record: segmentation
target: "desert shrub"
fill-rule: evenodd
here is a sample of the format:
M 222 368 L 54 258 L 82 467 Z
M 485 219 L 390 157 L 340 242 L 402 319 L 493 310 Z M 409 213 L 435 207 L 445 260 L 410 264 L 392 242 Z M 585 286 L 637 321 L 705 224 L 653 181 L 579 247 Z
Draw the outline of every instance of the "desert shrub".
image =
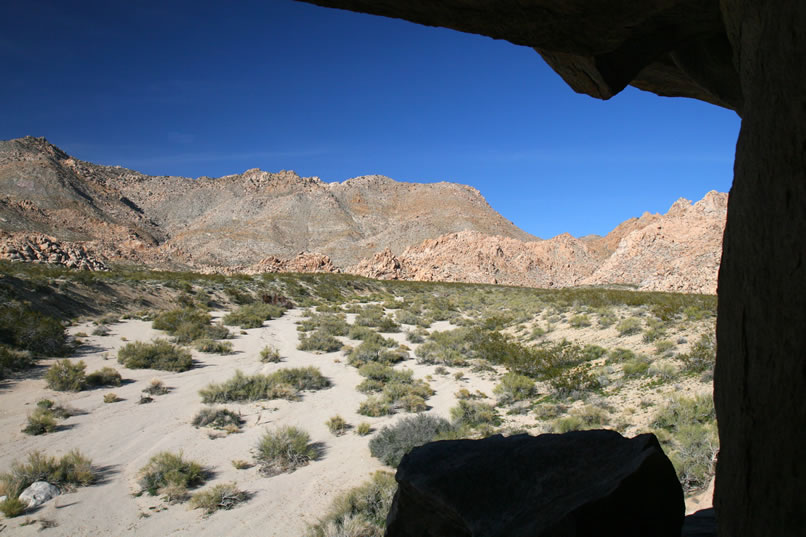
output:
M 207 338 L 194 340 L 193 345 L 198 351 L 206 353 L 212 353 L 224 355 L 232 353 L 233 347 L 232 342 L 218 341 Z
M 590 317 L 586 314 L 579 314 L 571 317 L 569 321 L 570 326 L 577 329 L 581 328 L 590 327 L 592 323 L 591 322 Z
M 70 349 L 67 343 L 67 335 L 61 322 L 51 317 L 39 313 L 22 304 L 8 304 L 0 307 L 0 344 L 4 344 L 13 348 L 29 351 L 35 355 L 48 356 L 62 356 L 68 353 Z
M 22 429 L 22 432 L 31 435 L 42 435 L 56 430 L 57 424 L 55 414 L 48 408 L 37 407 L 28 417 L 26 427 Z
M 25 351 L 18 351 L 10 348 L 4 345 L 0 344 L 0 380 L 6 378 L 10 373 L 31 368 L 36 363 L 30 353 Z
M 401 324 L 416 325 L 418 321 L 419 316 L 413 312 L 405 309 L 401 309 L 395 312 L 395 320 Z
M 121 400 L 117 394 L 113 393 L 108 393 L 104 395 L 103 399 L 104 403 L 113 403 L 121 401 Z
M 356 429 L 356 433 L 360 436 L 365 436 L 371 433 L 372 432 L 372 428 L 370 424 L 366 422 L 361 422 L 357 427 Z
M 707 486 L 713 476 L 716 457 L 719 447 L 713 400 L 710 395 L 698 395 L 694 397 L 675 397 L 657 412 L 651 425 L 657 428 L 656 433 L 666 449 L 686 493 L 691 493 Z
M 461 366 L 466 364 L 465 358 L 460 352 L 437 341 L 426 341 L 419 346 L 415 351 L 418 363 L 429 364 L 442 364 L 450 366 Z
M 457 406 L 450 409 L 450 413 L 453 423 L 457 427 L 465 427 L 474 428 L 485 425 L 500 425 L 501 421 L 496 410 L 492 405 L 478 401 L 466 400 L 459 400 Z
M 240 470 L 251 468 L 254 465 L 250 462 L 245 460 L 240 459 L 236 459 L 231 461 L 234 468 Z
M 608 353 L 608 357 L 605 363 L 609 365 L 612 364 L 620 363 L 635 359 L 635 353 L 631 350 L 623 348 L 617 348 L 612 350 Z
M 535 417 L 539 420 L 543 421 L 553 419 L 559 417 L 566 412 L 567 408 L 565 405 L 548 403 L 544 403 L 537 406 L 534 411 Z
M 106 336 L 110 333 L 110 329 L 105 325 L 100 325 L 93 329 L 92 334 L 94 336 Z
M 379 396 L 371 396 L 361 402 L 357 411 L 359 414 L 371 417 L 378 417 L 388 415 L 392 413 L 392 407 L 390 402 Z
M 319 351 L 327 353 L 340 350 L 343 346 L 342 342 L 337 339 L 333 336 L 321 330 L 317 330 L 306 335 L 301 336 L 297 349 L 305 351 Z
M 337 415 L 330 418 L 326 423 L 328 428 L 331 433 L 337 436 L 340 436 L 347 432 L 349 426 L 345 420 L 341 416 Z
M 178 343 L 189 343 L 195 340 L 204 338 L 217 339 L 227 336 L 229 332 L 223 327 L 212 327 L 211 322 L 211 316 L 205 311 L 192 307 L 184 307 L 162 312 L 155 316 L 151 324 L 154 329 L 165 331 L 174 337 Z M 225 333 L 221 335 L 222 328 Z
M 6 518 L 11 518 L 19 516 L 24 513 L 28 506 L 28 504 L 22 501 L 17 497 L 10 497 L 0 502 L 0 510 Z
M 271 346 L 265 346 L 260 352 L 260 361 L 266 363 L 278 363 L 281 361 L 281 357 L 279 351 L 275 348 Z
M 330 313 L 324 314 L 315 314 L 307 319 L 301 321 L 298 326 L 298 330 L 303 332 L 320 331 L 332 336 L 347 336 L 349 331 L 351 330 L 351 326 L 347 323 L 344 314 L 338 313 L 336 314 Z
M 264 322 L 282 316 L 285 310 L 282 306 L 263 303 L 255 303 L 241 306 L 232 312 L 223 317 L 222 322 L 226 325 L 232 326 L 236 325 L 243 329 L 256 328 L 262 327 Z
M 649 361 L 644 355 L 638 355 L 624 362 L 622 366 L 622 370 L 625 378 L 637 378 L 647 374 L 649 367 Z
M 238 489 L 235 483 L 217 484 L 210 489 L 205 491 L 200 491 L 192 495 L 189 505 L 191 509 L 203 509 L 205 514 L 211 514 L 218 510 L 229 510 L 241 503 L 249 499 L 249 494 Z
M 118 371 L 110 367 L 105 367 L 86 376 L 86 385 L 92 387 L 115 386 L 121 386 L 122 382 L 122 377 Z
M 86 364 L 82 361 L 74 363 L 67 359 L 62 359 L 54 363 L 47 371 L 45 375 L 47 386 L 51 389 L 58 391 L 80 391 L 86 386 L 86 374 L 85 376 Z
M 196 427 L 209 427 L 217 429 L 239 430 L 244 421 L 239 414 L 224 408 L 205 407 L 198 411 L 196 415 L 192 418 L 191 424 Z
M 620 336 L 626 336 L 636 334 L 641 331 L 641 323 L 639 319 L 635 318 L 629 318 L 621 320 L 617 323 L 616 328 Z
M 334 501 L 327 515 L 308 530 L 306 537 L 383 537 L 386 520 L 394 495 L 397 489 L 397 484 L 392 474 L 386 472 L 378 471 L 373 476 L 371 480 L 338 496 Z
M 367 339 L 351 350 L 347 355 L 347 361 L 351 365 L 359 368 L 369 363 L 377 363 L 389 365 L 402 361 L 408 358 L 408 353 L 402 349 L 389 349 L 386 345 Z
M 151 395 L 163 395 L 169 392 L 169 388 L 165 386 L 161 380 L 155 378 L 151 380 L 149 384 L 142 392 Z
M 242 305 L 251 304 L 255 302 L 255 298 L 249 292 L 244 292 L 240 289 L 235 287 L 224 287 L 224 293 L 228 296 L 229 300 L 238 305 Z
M 655 355 L 662 355 L 670 351 L 675 347 L 675 343 L 669 340 L 660 340 L 655 342 Z
M 185 460 L 182 453 L 173 453 L 165 451 L 154 455 L 144 467 L 140 469 L 140 477 L 138 482 L 142 490 L 152 496 L 162 494 L 170 501 L 182 501 L 187 498 L 187 490 L 203 484 L 206 479 L 206 474 L 203 466 L 194 461 Z
M 191 352 L 164 339 L 156 339 L 149 343 L 139 341 L 125 344 L 118 352 L 118 362 L 131 369 L 152 369 L 182 372 L 190 369 L 193 365 Z
M 552 432 L 558 433 L 562 433 L 571 431 L 593 429 L 601 427 L 607 424 L 609 419 L 608 414 L 604 409 L 590 405 L 571 410 L 568 416 L 557 418 L 551 425 Z
M 411 343 L 422 343 L 425 341 L 425 337 L 428 335 L 428 331 L 419 327 L 412 330 L 406 332 L 406 340 Z
M 615 324 L 617 320 L 616 316 L 613 312 L 608 309 L 603 309 L 598 312 L 598 318 L 597 322 L 600 329 L 604 329 L 609 327 Z
M 230 379 L 222 383 L 211 383 L 199 392 L 204 403 L 219 403 L 249 401 L 269 399 L 284 399 L 295 400 L 300 390 L 316 390 L 325 388 L 330 386 L 330 381 L 322 375 L 319 369 L 314 367 L 282 369 L 268 375 L 257 374 L 253 375 L 246 375 L 240 371 L 236 371 L 235 375 Z
M 703 334 L 697 342 L 693 344 L 689 352 L 678 356 L 678 358 L 682 361 L 684 373 L 701 373 L 713 369 L 715 363 L 716 347 L 713 334 Z
M 94 483 L 97 478 L 97 474 L 90 460 L 84 456 L 77 450 L 72 450 L 59 459 L 47 455 L 38 451 L 29 452 L 26 463 L 14 461 L 11 465 L 9 472 L 0 474 L 0 488 L 9 499 L 16 499 L 28 486 L 37 481 L 46 481 L 56 486 L 62 487 L 77 486 L 86 486 Z
M 531 378 L 512 372 L 507 372 L 501 379 L 500 383 L 494 388 L 493 393 L 497 395 L 500 402 L 506 404 L 527 399 L 536 395 L 537 391 L 535 383 Z
M 311 444 L 309 434 L 301 429 L 291 426 L 284 426 L 273 430 L 266 431 L 259 441 L 256 447 L 256 462 L 260 465 L 261 473 L 268 475 L 274 475 L 285 472 L 292 472 L 298 467 L 306 465 L 312 460 L 316 459 L 318 455 L 317 449 Z
M 392 426 L 383 427 L 369 442 L 370 453 L 388 466 L 397 467 L 404 455 L 416 447 L 429 442 L 442 433 L 452 430 L 453 426 L 445 419 L 425 414 L 404 418 Z
M 648 370 L 648 374 L 652 376 L 657 377 L 664 381 L 668 381 L 674 379 L 678 373 L 678 369 L 674 365 L 669 363 L 665 363 L 661 364 L 653 363 Z
M 351 339 L 363 341 L 368 339 L 372 339 L 383 338 L 376 331 L 370 328 L 364 326 L 356 325 L 348 325 L 349 329 L 345 335 Z

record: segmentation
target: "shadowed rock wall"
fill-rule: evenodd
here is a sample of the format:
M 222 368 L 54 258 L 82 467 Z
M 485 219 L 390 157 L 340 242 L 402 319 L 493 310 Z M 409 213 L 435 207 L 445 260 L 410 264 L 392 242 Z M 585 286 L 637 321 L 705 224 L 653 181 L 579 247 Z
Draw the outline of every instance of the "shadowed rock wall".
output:
M 716 485 L 716 503 L 719 531 L 723 536 L 806 535 L 806 496 L 801 488 L 806 479 L 806 457 L 802 457 L 802 435 L 806 427 L 806 298 L 806 13 L 806 2 L 798 0 L 569 0 L 303 0 L 315 4 L 367 12 L 484 35 L 535 48 L 573 89 L 606 100 L 629 84 L 664 96 L 687 96 L 736 110 L 744 118 L 737 148 L 734 183 L 729 202 L 719 286 L 718 344 L 715 391 L 721 446 Z

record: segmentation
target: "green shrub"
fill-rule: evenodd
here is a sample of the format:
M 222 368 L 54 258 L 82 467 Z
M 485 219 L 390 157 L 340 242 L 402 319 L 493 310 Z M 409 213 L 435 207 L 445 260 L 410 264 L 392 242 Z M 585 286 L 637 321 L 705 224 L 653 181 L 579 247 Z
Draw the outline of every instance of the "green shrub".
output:
M 356 433 L 360 436 L 365 436 L 371 433 L 372 432 L 372 428 L 370 424 L 366 422 L 363 422 L 358 425 L 356 429 Z
M 336 436 L 340 436 L 346 433 L 349 426 L 345 420 L 341 416 L 337 415 L 330 418 L 326 423 L 327 426 L 330 432 Z
M 299 345 L 297 347 L 298 350 L 307 351 L 319 351 L 327 353 L 340 350 L 343 346 L 342 342 L 329 334 L 319 330 L 317 330 L 309 334 L 301 336 Z
M 621 348 L 617 348 L 612 350 L 608 353 L 608 357 L 605 363 L 609 365 L 612 364 L 625 362 L 634 359 L 636 355 L 634 352 L 628 349 Z
M 620 336 L 626 336 L 636 334 L 641 331 L 641 323 L 639 319 L 635 318 L 629 318 L 621 320 L 616 326 L 616 329 Z
M 537 395 L 537 390 L 534 380 L 528 377 L 512 372 L 507 372 L 501 379 L 500 383 L 494 388 L 493 393 L 497 395 L 501 403 L 506 404 L 527 399 Z
M 579 329 L 580 328 L 590 327 L 592 323 L 588 315 L 586 314 L 579 314 L 571 317 L 569 324 L 571 327 Z
M 392 413 L 392 408 L 391 403 L 381 397 L 375 396 L 371 396 L 361 402 L 357 411 L 359 414 L 371 417 L 379 417 L 388 415 Z
M 74 363 L 67 359 L 62 359 L 54 363 L 46 372 L 45 377 L 48 388 L 58 391 L 80 391 L 86 386 L 86 377 L 85 372 L 86 368 L 86 364 L 82 361 Z
M 655 342 L 655 355 L 662 355 L 670 351 L 675 347 L 675 343 L 669 340 L 661 340 Z
M 4 345 L 0 345 L 0 380 L 8 377 L 11 372 L 22 371 L 33 367 L 36 363 L 30 353 L 25 351 L 18 351 L 10 348 Z
M 347 355 L 348 364 L 359 368 L 369 363 L 377 363 L 389 365 L 402 361 L 408 358 L 408 353 L 401 349 L 392 349 L 386 348 L 386 345 L 367 339 L 351 350 Z
M 173 453 L 165 451 L 154 455 L 144 467 L 140 469 L 140 477 L 138 482 L 143 491 L 152 496 L 162 494 L 170 501 L 184 501 L 187 497 L 187 490 L 203 484 L 206 479 L 206 473 L 203 467 L 197 462 L 184 459 L 182 453 Z
M 165 386 L 161 380 L 155 378 L 151 380 L 149 384 L 142 392 L 151 395 L 163 395 L 169 392 L 169 388 Z
M 607 412 L 602 408 L 591 406 L 584 406 L 584 407 L 573 409 L 568 416 L 559 418 L 553 422 L 551 426 L 552 432 L 558 433 L 599 428 L 607 424 L 609 420 Z
M 243 329 L 256 328 L 262 327 L 264 322 L 282 316 L 285 310 L 282 306 L 262 303 L 255 303 L 241 306 L 232 312 L 226 315 L 222 320 L 223 324 L 232 326 L 236 325 Z
M 271 346 L 265 346 L 260 352 L 260 361 L 266 363 L 279 363 L 282 359 L 279 351 L 275 348 Z
M 149 343 L 139 342 L 128 343 L 118 350 L 118 362 L 131 369 L 152 369 L 181 372 L 189 369 L 193 366 L 192 356 L 190 352 L 164 339 L 156 339 Z
M 204 407 L 192 419 L 191 424 L 196 427 L 209 427 L 217 429 L 239 430 L 244 421 L 239 414 L 224 408 Z
M 104 403 L 113 403 L 121 401 L 117 394 L 113 393 L 108 393 L 104 395 L 103 399 Z
M 191 307 L 185 307 L 160 313 L 155 316 L 152 323 L 154 329 L 165 331 L 174 337 L 178 343 L 189 343 L 197 339 L 218 339 L 228 336 L 228 331 L 223 327 L 211 325 L 211 317 L 207 312 Z
M 371 480 L 338 496 L 334 501 L 327 515 L 307 531 L 307 537 L 383 537 L 387 516 L 397 488 L 397 484 L 392 474 L 386 472 L 378 471 L 373 476 Z
M 293 472 L 296 468 L 307 464 L 318 457 L 318 451 L 310 442 L 310 437 L 308 433 L 298 428 L 291 426 L 284 426 L 273 430 L 266 431 L 257 444 L 255 458 L 260 467 L 262 473 L 266 475 L 274 475 L 285 472 Z
M 6 518 L 11 518 L 19 516 L 24 513 L 28 506 L 28 504 L 22 501 L 17 497 L 10 497 L 0 502 L 0 510 Z
M 320 331 L 332 336 L 347 336 L 349 331 L 351 330 L 351 326 L 346 321 L 344 314 L 339 313 L 337 314 L 314 314 L 309 318 L 300 322 L 298 326 L 298 330 L 303 332 Z
M 673 432 L 680 426 L 687 425 L 707 424 L 715 422 L 716 417 L 713 400 L 710 395 L 703 394 L 692 397 L 674 397 L 662 408 L 656 414 L 652 423 L 652 427 L 660 428 Z
M 412 330 L 406 332 L 406 340 L 411 343 L 423 343 L 428 333 L 427 331 L 419 327 Z
M 501 421 L 496 410 L 492 405 L 478 401 L 466 400 L 458 400 L 458 405 L 450 409 L 450 414 L 454 424 L 457 427 L 465 427 L 474 428 L 486 425 L 500 425 Z
M 257 374 L 253 375 L 246 375 L 238 370 L 232 378 L 222 383 L 211 383 L 199 392 L 204 403 L 219 403 L 277 399 L 283 399 L 294 400 L 298 398 L 298 392 L 302 390 L 316 390 L 330 387 L 330 381 L 322 375 L 319 369 L 314 367 L 282 369 L 268 375 Z
M 453 426 L 445 419 L 425 414 L 419 414 L 415 416 L 404 418 L 392 426 L 383 427 L 369 442 L 370 453 L 388 466 L 397 467 L 403 456 L 416 447 L 431 441 L 440 434 L 453 430 Z
M 460 352 L 437 341 L 427 341 L 418 347 L 415 351 L 418 363 L 429 364 L 442 364 L 450 366 L 461 366 L 466 364 L 466 361 Z
M 649 367 L 649 363 L 645 356 L 639 355 L 623 363 L 622 367 L 623 373 L 625 378 L 637 378 L 647 374 Z
M 43 408 L 39 407 L 34 410 L 32 414 L 27 417 L 27 426 L 21 431 L 30 435 L 40 435 L 55 431 L 57 426 L 56 418 L 53 412 L 48 408 Z
M 62 324 L 58 320 L 31 310 L 28 306 L 19 304 L 0 306 L 0 343 L 15 348 L 29 351 L 35 355 L 46 356 L 62 356 L 68 353 L 70 349 L 67 343 L 67 335 Z
M 716 347 L 713 334 L 703 334 L 697 342 L 693 344 L 691 349 L 688 353 L 682 354 L 678 357 L 683 363 L 683 370 L 687 373 L 701 373 L 713 369 L 715 363 Z
M 600 329 L 604 329 L 609 327 L 616 323 L 617 319 L 616 315 L 612 311 L 608 310 L 603 310 L 598 313 L 598 325 Z
M 232 353 L 233 347 L 232 342 L 218 341 L 207 338 L 194 340 L 193 345 L 198 351 L 206 353 L 212 353 L 224 355 Z
M 401 324 L 416 325 L 418 321 L 419 316 L 413 312 L 403 309 L 399 309 L 395 314 L 395 318 L 397 322 Z
M 27 463 L 13 462 L 9 472 L 0 474 L 0 488 L 9 499 L 16 499 L 28 486 L 37 481 L 45 481 L 59 487 L 80 486 L 86 486 L 96 482 L 97 474 L 90 460 L 85 457 L 77 450 L 72 450 L 60 459 L 55 458 L 38 451 L 34 451 L 28 454 Z
M 233 287 L 226 287 L 224 291 L 228 298 L 234 303 L 238 305 L 242 305 L 251 304 L 255 302 L 254 298 L 249 292 L 245 293 L 240 289 Z
M 105 367 L 86 376 L 86 385 L 92 387 L 117 386 L 122 386 L 122 377 L 118 371 L 110 367 Z
M 238 489 L 235 483 L 217 484 L 208 490 L 197 492 L 191 497 L 189 505 L 193 509 L 203 509 L 205 514 L 211 514 L 218 510 L 229 510 L 241 503 L 249 499 L 249 494 Z

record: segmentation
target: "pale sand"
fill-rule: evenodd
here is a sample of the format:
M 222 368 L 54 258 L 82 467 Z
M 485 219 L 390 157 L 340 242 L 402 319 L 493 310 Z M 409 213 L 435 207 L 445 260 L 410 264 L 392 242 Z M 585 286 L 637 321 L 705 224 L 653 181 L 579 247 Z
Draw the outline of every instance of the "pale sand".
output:
M 295 310 L 243 335 L 235 328 L 234 354 L 223 356 L 192 352 L 198 363 L 192 370 L 181 373 L 125 369 L 115 361 L 117 350 L 128 341 L 147 341 L 165 334 L 152 329 L 150 322 L 131 320 L 112 325 L 110 335 L 83 338 L 92 351 L 75 358 L 86 361 L 87 373 L 110 365 L 131 382 L 123 386 L 71 393 L 49 391 L 42 379 L 8 382 L 0 393 L 0 435 L 3 439 L 0 472 L 35 449 L 57 456 L 77 447 L 106 472 L 101 483 L 63 495 L 27 516 L 55 521 L 59 526 L 47 531 L 54 535 L 130 535 L 147 536 L 188 535 L 297 536 L 326 513 L 336 495 L 358 485 L 384 466 L 368 452 L 369 436 L 361 437 L 352 430 L 339 438 L 330 433 L 324 422 L 338 413 L 354 426 L 366 420 L 376 430 L 409 414 L 370 419 L 355 412 L 365 396 L 354 389 L 363 378 L 344 359 L 343 353 L 315 354 L 296 350 L 298 335 L 295 324 L 302 312 Z M 270 372 L 283 367 L 318 366 L 334 385 L 329 389 L 305 393 L 297 403 L 280 400 L 222 406 L 241 412 L 246 421 L 242 432 L 211 440 L 208 434 L 212 429 L 191 427 L 190 420 L 203 405 L 197 391 L 211 382 L 226 381 L 238 368 L 246 373 Z M 202 489 L 217 483 L 232 482 L 253 494 L 251 500 L 229 511 L 220 511 L 208 517 L 183 505 L 167 505 L 158 498 L 145 495 L 136 498 L 138 470 L 155 454 L 162 451 L 179 451 L 211 468 L 215 475 Z M 237 471 L 230 462 L 235 459 L 253 460 L 251 450 L 266 429 L 281 425 L 297 425 L 310 433 L 313 442 L 324 444 L 324 456 L 290 474 L 262 477 L 256 467 Z M 63 420 L 66 429 L 37 437 L 20 432 L 37 400 L 46 397 L 86 413 Z M 434 375 L 431 385 L 438 392 L 428 402 L 435 414 L 447 417 L 456 400 L 453 394 L 461 387 L 492 393 L 493 380 L 456 380 L 450 375 Z M 137 404 L 140 394 L 154 377 L 173 389 L 150 404 Z M 38 524 L 20 527 L 26 516 L 0 522 L 16 535 L 37 535 Z M 285 359 L 280 364 L 261 364 L 258 352 L 266 345 L 274 345 Z M 418 365 L 412 359 L 398 366 L 414 369 L 417 379 L 434 373 L 435 366 Z M 112 391 L 125 400 L 111 404 L 103 403 L 103 395 Z M 94 327 L 89 322 L 69 329 L 90 334 Z M 383 335 L 405 342 L 403 333 Z M 447 323 L 440 323 L 439 329 L 451 328 Z
M 300 536 L 308 525 L 326 514 L 335 496 L 366 481 L 375 470 L 387 468 L 369 454 L 369 436 L 361 437 L 352 430 L 339 438 L 329 432 L 324 422 L 338 413 L 354 426 L 368 421 L 375 431 L 410 414 L 369 419 L 355 412 L 365 396 L 354 389 L 363 378 L 344 359 L 343 352 L 316 354 L 297 350 L 299 310 L 290 310 L 284 316 L 243 334 L 235 328 L 234 354 L 223 356 L 193 352 L 197 366 L 183 373 L 125 369 L 115 361 L 117 349 L 129 341 L 146 341 L 163 335 L 148 322 L 129 320 L 112 325 L 109 336 L 83 338 L 92 350 L 78 357 L 86 362 L 88 373 L 108 365 L 119 370 L 128 383 L 121 387 L 93 390 L 74 394 L 50 391 L 41 379 L 7 382 L 0 392 L 0 471 L 6 470 L 12 461 L 37 448 L 57 456 L 77 447 L 106 472 L 101 483 L 65 494 L 28 516 L 32 519 L 49 519 L 59 524 L 48 534 L 77 536 L 118 535 L 158 536 L 175 535 L 214 536 Z M 209 383 L 227 380 L 238 369 L 250 374 L 311 365 L 319 367 L 334 385 L 329 389 L 305 393 L 299 402 L 277 401 L 223 405 L 242 414 L 246 422 L 241 433 L 210 439 L 212 429 L 191 427 L 190 420 L 203 405 L 197 391 Z M 252 499 L 230 511 L 220 511 L 208 517 L 183 505 L 168 505 L 156 497 L 136 496 L 138 471 L 155 453 L 176 450 L 210 468 L 215 476 L 200 489 L 230 481 L 253 494 Z M 265 430 L 281 425 L 297 425 L 310 433 L 312 440 L 325 446 L 322 458 L 292 473 L 268 477 L 261 476 L 256 467 L 237 471 L 232 465 L 233 459 L 253 460 L 251 451 Z M 449 419 L 449 409 L 457 404 L 455 393 L 462 388 L 491 395 L 503 368 L 494 373 L 474 373 L 468 368 L 448 368 L 448 375 L 436 375 L 435 367 L 409 360 L 397 366 L 413 369 L 416 379 L 431 376 L 429 383 L 437 393 L 428 400 L 429 412 Z M 20 431 L 38 399 L 45 397 L 87 413 L 64 420 L 65 430 L 41 436 L 27 436 Z M 650 392 L 642 389 L 625 391 L 613 404 L 618 408 L 633 406 L 628 434 L 639 432 L 651 411 L 637 408 L 639 400 L 646 398 L 660 402 L 672 392 L 690 392 L 702 387 L 677 385 Z M 531 413 L 514 417 L 501 408 L 506 426 L 540 434 L 545 427 Z M 137 404 L 140 394 L 153 378 L 159 378 L 173 390 L 144 405 Z M 0 519 L 0 529 L 15 535 L 38 535 L 38 524 L 20 526 L 25 516 L 10 520 Z M 285 360 L 278 364 L 261 364 L 258 352 L 266 345 L 276 346 Z M 103 395 L 113 391 L 125 400 L 112 404 L 103 404 Z M 92 332 L 93 326 L 87 323 L 70 328 L 71 333 Z M 413 348 L 403 333 L 383 335 Z M 434 323 L 431 330 L 453 329 L 448 322 Z M 457 381 L 453 374 L 461 369 L 465 376 Z M 552 338 L 566 335 L 559 327 Z M 611 336 L 607 330 L 597 336 Z M 622 340 L 612 346 L 626 346 Z

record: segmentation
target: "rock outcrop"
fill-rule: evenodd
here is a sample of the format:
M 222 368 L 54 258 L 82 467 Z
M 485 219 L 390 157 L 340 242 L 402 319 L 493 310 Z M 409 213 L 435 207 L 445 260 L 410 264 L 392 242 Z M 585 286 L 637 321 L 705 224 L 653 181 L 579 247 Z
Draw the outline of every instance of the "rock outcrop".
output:
M 282 259 L 276 256 L 270 256 L 245 270 L 246 273 L 267 273 L 286 272 L 309 273 L 334 273 L 339 271 L 328 256 L 314 253 L 300 252 L 294 258 L 288 259 Z
M 387 537 L 460 537 L 474 536 L 497 537 L 530 536 L 534 537 L 631 536 L 679 537 L 684 517 L 683 493 L 672 465 L 653 435 L 647 434 L 628 439 L 613 431 L 583 431 L 559 435 L 549 434 L 533 437 L 525 434 L 508 437 L 497 435 L 481 440 L 459 440 L 434 442 L 414 449 L 403 458 L 396 475 L 398 487 L 387 521 Z
M 712 191 L 696 204 L 684 199 L 678 200 L 665 215 L 647 214 L 623 223 L 606 236 L 577 239 L 565 233 L 548 240 L 526 242 L 506 237 L 492 236 L 470 231 L 447 234 L 408 248 L 397 256 L 389 248 L 347 269 L 351 273 L 371 278 L 425 281 L 443 281 L 500 284 L 547 288 L 583 285 L 627 285 L 646 290 L 715 294 L 728 195 Z
M 66 267 L 94 271 L 101 271 L 108 270 L 107 264 L 85 244 L 63 242 L 42 234 L 4 233 L 0 231 L 0 259 L 8 260 L 61 265 Z

